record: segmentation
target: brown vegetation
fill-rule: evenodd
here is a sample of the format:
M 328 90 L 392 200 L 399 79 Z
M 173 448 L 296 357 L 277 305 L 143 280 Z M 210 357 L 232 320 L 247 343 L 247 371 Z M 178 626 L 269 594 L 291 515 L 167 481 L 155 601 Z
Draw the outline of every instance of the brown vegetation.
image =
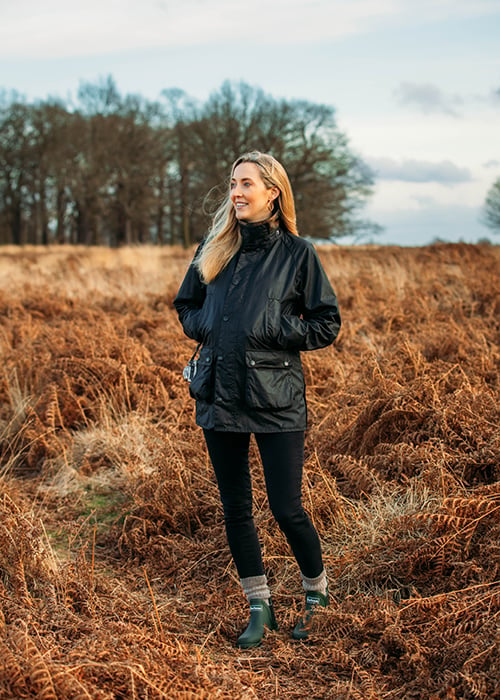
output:
M 194 345 L 183 336 L 171 303 L 190 255 L 179 249 L 0 249 L 0 339 L 2 358 L 0 381 L 0 697 L 53 699 L 187 698 L 497 698 L 500 673 L 498 649 L 500 597 L 499 379 L 500 253 L 494 246 L 437 245 L 419 249 L 328 247 L 319 251 L 339 297 L 344 325 L 336 346 L 303 356 L 310 411 L 304 491 L 305 502 L 322 537 L 333 599 L 307 644 L 289 638 L 303 599 L 295 561 L 269 513 L 254 449 L 255 508 L 280 626 L 257 650 L 239 651 L 233 645 L 248 612 L 226 544 L 218 495 L 181 370 Z

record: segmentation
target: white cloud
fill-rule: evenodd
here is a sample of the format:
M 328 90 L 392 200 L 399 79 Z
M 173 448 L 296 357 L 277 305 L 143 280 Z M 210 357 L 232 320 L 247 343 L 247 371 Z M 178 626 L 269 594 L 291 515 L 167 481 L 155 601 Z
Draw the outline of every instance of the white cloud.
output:
M 372 218 L 376 218 L 376 213 L 390 211 L 417 211 L 428 206 L 430 202 L 448 207 L 481 207 L 484 201 L 488 185 L 476 182 L 458 183 L 453 187 L 433 182 L 415 182 L 380 180 L 375 180 L 374 193 L 368 205 Z
M 447 114 L 455 117 L 463 116 L 461 108 L 476 103 L 483 106 L 496 107 L 500 106 L 500 88 L 490 89 L 488 93 L 460 95 L 456 93 L 447 93 L 435 84 L 427 82 L 423 83 L 408 82 L 404 81 L 392 92 L 394 96 L 402 106 L 415 107 L 425 114 Z
M 472 180 L 471 171 L 467 168 L 457 166 L 449 160 L 445 160 L 438 162 L 426 161 L 413 159 L 399 160 L 383 157 L 381 158 L 368 158 L 367 162 L 374 171 L 377 178 L 388 180 L 398 180 L 417 183 L 432 182 L 451 185 Z
M 499 159 L 500 149 L 498 134 L 498 116 L 492 113 L 482 113 L 471 115 L 466 119 L 450 119 L 445 115 L 435 115 L 431 121 L 411 114 L 401 114 L 393 112 L 386 115 L 355 117 L 339 120 L 340 128 L 344 130 L 365 159 L 380 156 L 405 160 L 412 159 L 431 161 L 451 160 L 475 171 L 484 163 L 492 159 Z
M 443 113 L 453 116 L 458 116 L 457 107 L 462 106 L 464 101 L 462 97 L 456 94 L 447 94 L 437 86 L 430 83 L 418 83 L 402 82 L 394 92 L 395 96 L 402 105 L 416 106 L 421 111 L 425 114 Z
M 500 104 L 500 87 L 497 88 L 492 90 L 488 96 L 488 98 L 489 102 L 495 106 L 499 106 Z
M 100 54 L 142 48 L 189 46 L 244 41 L 256 44 L 300 43 L 333 39 L 349 35 L 366 33 L 382 25 L 394 27 L 444 19 L 475 16 L 500 10 L 500 0 L 422 0 L 417 4 L 408 0 L 317 0 L 310 2 L 303 0 L 254 0 L 251 5 L 239 5 L 229 0 L 111 0 L 88 0 L 84 3 L 71 3 L 66 0 L 18 0 L 2 3 L 2 22 L 0 28 L 0 56 L 40 57 Z
M 188 46 L 247 40 L 253 43 L 265 41 L 276 43 L 316 40 L 347 35 L 363 31 L 376 17 L 392 14 L 393 0 L 380 0 L 374 9 L 370 0 L 351 0 L 350 4 L 322 0 L 312 3 L 295 0 L 275 0 L 271 5 L 265 0 L 256 0 L 245 8 L 227 0 L 128 0 L 121 2 L 110 0 L 90 0 L 77 4 L 53 0 L 40 3 L 36 0 L 20 0 L 3 16 L 0 31 L 0 55 L 47 56 L 105 53 L 142 48 Z

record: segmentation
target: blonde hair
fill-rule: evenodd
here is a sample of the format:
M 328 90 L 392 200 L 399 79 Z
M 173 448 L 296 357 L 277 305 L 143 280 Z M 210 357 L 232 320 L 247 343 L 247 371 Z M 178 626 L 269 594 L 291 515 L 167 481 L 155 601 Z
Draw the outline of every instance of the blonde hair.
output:
M 215 213 L 208 235 L 195 264 L 204 282 L 209 284 L 224 269 L 241 246 L 241 236 L 239 230 L 239 223 L 229 193 Z M 262 179 L 267 188 L 277 187 L 280 192 L 277 198 L 278 208 L 277 214 L 280 222 L 291 234 L 298 235 L 293 193 L 288 176 L 283 166 L 273 156 L 257 151 L 253 151 L 241 155 L 233 164 L 231 170 L 231 179 L 236 167 L 242 163 L 248 162 L 257 165 Z

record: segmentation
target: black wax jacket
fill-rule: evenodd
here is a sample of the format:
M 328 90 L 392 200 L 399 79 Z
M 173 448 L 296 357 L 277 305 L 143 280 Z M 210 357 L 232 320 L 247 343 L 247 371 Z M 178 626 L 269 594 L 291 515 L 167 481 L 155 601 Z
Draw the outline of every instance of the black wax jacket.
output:
M 197 373 L 190 385 L 190 393 L 196 400 L 196 423 L 206 429 L 240 432 L 277 432 L 305 430 L 307 419 L 304 380 L 300 352 L 325 347 L 333 342 L 340 330 L 340 317 L 336 297 L 312 244 L 282 229 L 271 230 L 268 223 L 240 224 L 243 245 L 223 271 L 208 285 L 203 283 L 193 263 L 189 267 L 174 302 L 180 321 L 187 336 L 203 344 L 200 352 Z

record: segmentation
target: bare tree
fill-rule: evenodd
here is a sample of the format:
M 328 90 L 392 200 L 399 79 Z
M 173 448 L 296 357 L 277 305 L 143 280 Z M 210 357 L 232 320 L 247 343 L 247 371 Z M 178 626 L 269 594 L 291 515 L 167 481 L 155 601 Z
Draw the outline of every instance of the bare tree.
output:
M 208 192 L 213 188 L 220 196 L 231 164 L 241 153 L 255 149 L 270 152 L 284 164 L 290 176 L 295 193 L 299 226 L 304 235 L 319 238 L 333 238 L 352 232 L 357 226 L 357 212 L 371 192 L 372 174 L 359 158 L 353 154 L 346 139 L 336 125 L 333 107 L 295 100 L 277 100 L 258 89 L 244 83 L 234 84 L 225 82 L 219 91 L 212 94 L 202 110 L 200 117 L 190 125 L 197 138 L 198 146 L 197 160 L 199 169 L 204 175 L 203 185 Z
M 491 186 L 486 197 L 483 209 L 483 219 L 485 224 L 496 233 L 500 233 L 500 176 Z
M 18 95 L 14 95 L 14 101 L 10 104 L 2 107 L 0 111 L 0 186 L 1 212 L 4 225 L 1 237 L 2 242 L 18 244 L 26 243 L 26 228 L 29 208 L 30 194 L 33 189 L 29 181 L 33 174 L 33 158 L 30 133 L 31 129 L 30 117 L 31 113 L 31 107 L 23 102 Z
M 285 164 L 295 190 L 299 228 L 304 235 L 329 239 L 361 229 L 358 213 L 371 191 L 372 174 L 351 149 L 345 136 L 337 129 L 334 108 L 305 101 L 277 99 L 248 84 L 226 82 L 202 104 L 198 104 L 180 89 L 164 90 L 155 103 L 136 95 L 121 95 L 111 75 L 95 83 L 81 83 L 75 107 L 51 100 L 30 105 L 18 96 L 0 96 L 0 242 L 63 243 L 122 245 L 150 242 L 190 245 L 204 236 L 211 214 L 226 191 L 230 164 L 243 152 L 255 149 L 272 153 Z

